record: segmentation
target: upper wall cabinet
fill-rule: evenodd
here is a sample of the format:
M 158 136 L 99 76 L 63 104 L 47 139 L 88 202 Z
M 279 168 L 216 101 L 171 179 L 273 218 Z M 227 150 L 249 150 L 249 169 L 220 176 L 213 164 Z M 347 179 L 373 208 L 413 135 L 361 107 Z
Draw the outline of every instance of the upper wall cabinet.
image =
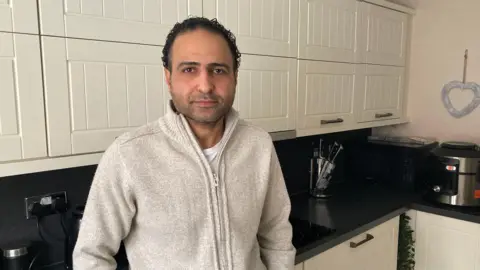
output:
M 39 0 L 41 33 L 45 35 L 91 39 L 145 44 L 164 45 L 166 37 L 174 24 L 186 18 L 190 15 L 202 15 L 202 2 L 197 0 L 123 0 Z
M 353 97 L 355 90 L 355 65 L 353 64 L 317 61 L 299 60 L 299 67 L 297 127 L 299 129 L 326 129 L 342 127 L 347 127 L 354 123 L 353 102 Z
M 98 152 L 105 150 L 114 141 L 115 137 L 134 127 L 140 126 L 156 119 L 164 114 L 166 105 L 170 97 L 164 78 L 161 56 L 162 46 L 142 45 L 50 37 L 42 37 L 48 131 L 49 152 L 51 156 Z
M 298 0 L 265 0 L 261 1 L 235 0 L 203 0 L 204 12 L 204 16 L 210 18 L 216 18 L 229 29 L 233 32 L 237 40 L 237 45 L 241 53 L 293 57 L 297 57 L 298 37 Z
M 357 64 L 357 70 L 356 83 L 357 87 L 355 95 L 355 110 L 358 122 L 379 121 L 389 119 L 400 118 L 403 113 L 404 85 L 404 72 L 405 68 L 401 67 Z
M 355 62 L 355 40 L 356 18 L 357 0 L 300 0 L 299 33 L 299 58 L 303 59 L 345 62 Z
M 47 155 L 45 130 L 45 126 L 41 69 L 41 62 L 38 36 L 21 34 L 5 33 L 0 33 L 0 162 L 24 159 L 43 157 Z
M 236 96 L 234 106 L 239 111 L 240 115 L 244 119 L 260 126 L 269 132 L 283 131 L 295 129 L 296 93 L 297 63 L 297 59 L 264 56 L 242 55 L 242 64 L 239 70 Z
M 360 18 L 358 25 L 358 46 L 357 63 L 363 63 L 385 65 L 404 66 L 406 58 L 406 50 L 408 26 L 408 14 L 363 2 L 360 2 L 358 7 L 359 11 L 358 13 Z
M 0 0 L 0 31 L 21 33 L 38 34 L 37 0 L 25 0 L 21 1 L 17 0 Z

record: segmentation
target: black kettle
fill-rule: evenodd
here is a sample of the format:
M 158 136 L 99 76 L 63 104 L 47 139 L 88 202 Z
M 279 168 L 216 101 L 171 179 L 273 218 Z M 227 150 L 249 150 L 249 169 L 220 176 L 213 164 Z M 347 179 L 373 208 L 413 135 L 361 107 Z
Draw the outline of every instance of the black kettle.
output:
M 67 236 L 65 239 L 65 259 L 64 261 L 65 269 L 73 269 L 72 256 L 74 250 L 78 235 L 85 207 L 84 205 L 78 205 L 72 211 L 70 220 L 67 223 L 66 228 L 67 232 Z

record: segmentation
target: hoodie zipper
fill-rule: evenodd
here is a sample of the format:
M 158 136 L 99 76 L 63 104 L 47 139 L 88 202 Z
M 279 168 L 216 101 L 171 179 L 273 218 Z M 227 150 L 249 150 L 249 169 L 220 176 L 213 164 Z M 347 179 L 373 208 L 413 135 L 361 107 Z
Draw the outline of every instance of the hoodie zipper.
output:
M 225 243 L 225 235 L 223 225 L 223 219 L 221 203 L 220 197 L 219 179 L 218 175 L 215 173 L 213 173 L 215 190 L 217 204 L 218 214 L 218 222 L 220 234 L 219 256 L 221 268 L 224 269 L 225 266 L 226 268 L 225 254 L 226 250 Z

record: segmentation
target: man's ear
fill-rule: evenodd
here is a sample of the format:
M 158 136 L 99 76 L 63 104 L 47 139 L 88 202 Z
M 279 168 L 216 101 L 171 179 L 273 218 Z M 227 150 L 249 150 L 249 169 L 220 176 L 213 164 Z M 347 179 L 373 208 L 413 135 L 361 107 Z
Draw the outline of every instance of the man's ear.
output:
M 168 69 L 164 67 L 164 73 L 165 81 L 169 89 L 170 92 L 171 89 L 171 73 Z

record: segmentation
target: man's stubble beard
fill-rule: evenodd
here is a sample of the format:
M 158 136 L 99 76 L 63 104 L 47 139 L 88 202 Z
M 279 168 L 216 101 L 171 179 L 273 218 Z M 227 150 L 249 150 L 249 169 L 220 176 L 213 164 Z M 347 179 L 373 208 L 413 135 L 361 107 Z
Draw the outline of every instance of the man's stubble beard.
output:
M 175 95 L 171 94 L 174 105 L 177 111 L 184 115 L 188 120 L 199 124 L 208 125 L 214 125 L 220 121 L 223 121 L 224 117 L 228 114 L 233 106 L 235 95 L 233 97 L 231 101 L 227 103 L 225 101 L 218 97 L 214 99 L 217 103 L 214 108 L 207 108 L 203 109 L 199 107 L 195 108 L 195 105 L 189 101 L 186 105 L 182 102 L 177 102 Z M 213 110 L 215 111 L 209 115 L 211 116 L 204 117 L 196 114 L 195 111 L 197 110 Z M 207 94 L 203 96 L 209 96 Z

